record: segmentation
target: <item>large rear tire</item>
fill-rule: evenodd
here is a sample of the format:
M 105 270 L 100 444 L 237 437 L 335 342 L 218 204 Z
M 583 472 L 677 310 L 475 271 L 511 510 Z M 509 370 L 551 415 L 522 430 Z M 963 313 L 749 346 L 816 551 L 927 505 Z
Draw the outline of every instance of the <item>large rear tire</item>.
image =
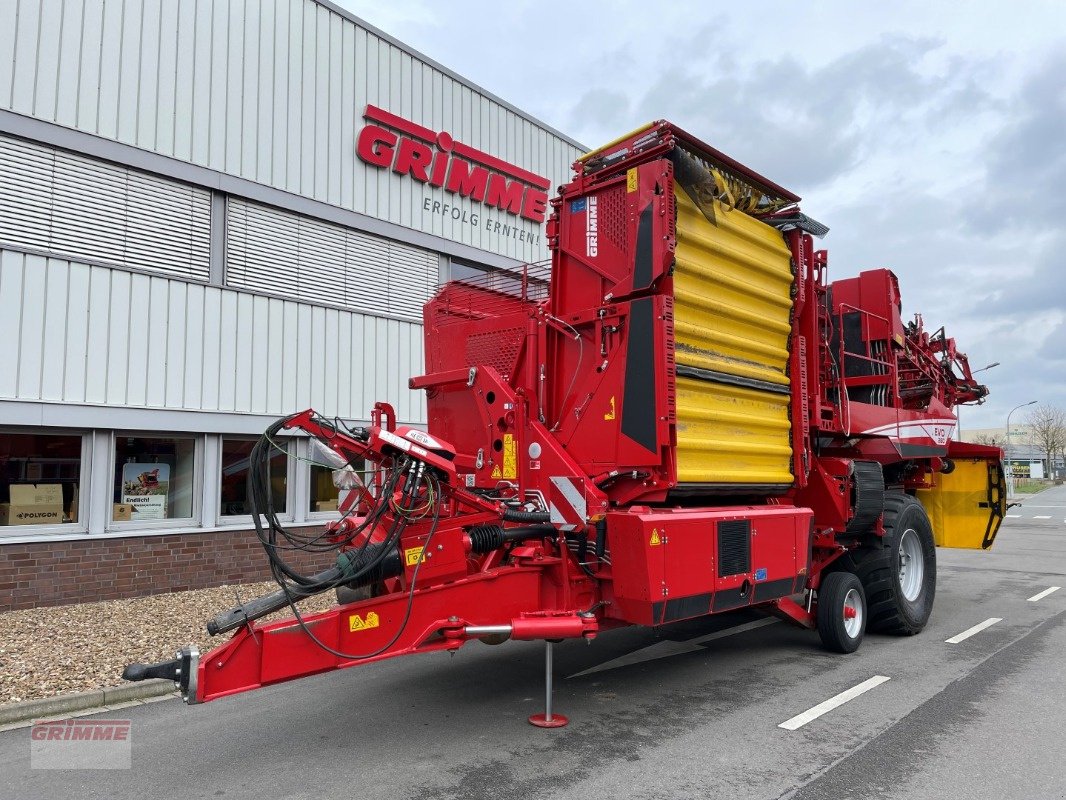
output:
M 866 594 L 869 610 L 868 631 L 914 635 L 924 628 L 931 614 L 936 588 L 936 550 L 931 524 L 923 506 L 913 497 L 900 493 L 886 493 L 882 547 L 860 549 L 842 558 L 841 568 L 853 571 L 861 581 Z
M 826 574 L 818 590 L 816 619 L 818 631 L 824 646 L 831 651 L 842 653 L 851 653 L 856 651 L 862 642 L 868 617 L 866 597 L 861 583 L 855 574 L 840 571 Z

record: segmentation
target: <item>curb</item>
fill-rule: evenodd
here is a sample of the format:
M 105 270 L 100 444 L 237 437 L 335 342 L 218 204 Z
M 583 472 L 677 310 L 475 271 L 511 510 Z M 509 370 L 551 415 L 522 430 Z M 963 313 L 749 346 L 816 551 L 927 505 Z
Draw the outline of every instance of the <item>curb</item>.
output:
M 145 681 L 121 686 L 0 705 L 0 726 L 33 719 L 104 707 L 177 692 L 173 681 L 162 679 L 150 679 Z

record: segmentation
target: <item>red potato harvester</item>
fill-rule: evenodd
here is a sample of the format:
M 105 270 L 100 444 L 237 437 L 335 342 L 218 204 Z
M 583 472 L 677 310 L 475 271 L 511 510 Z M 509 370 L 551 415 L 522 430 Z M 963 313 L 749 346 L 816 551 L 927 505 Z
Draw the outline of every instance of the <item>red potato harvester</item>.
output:
M 982 401 L 987 393 L 943 329 L 928 333 L 919 317 L 903 322 L 897 278 L 884 268 L 828 282 L 826 253 L 812 245 L 828 229 L 800 212 L 797 197 L 667 122 L 655 122 L 579 159 L 573 180 L 555 197 L 547 227 L 552 262 L 445 284 L 424 309 L 426 374 L 409 381 L 427 396 L 428 432 L 397 425 L 390 405 L 377 403 L 368 428 L 351 428 L 309 410 L 280 420 L 265 432 L 253 451 L 249 482 L 257 530 L 280 589 L 210 620 L 211 634 L 234 633 L 203 656 L 190 646 L 169 663 L 128 666 L 125 678 L 172 677 L 193 704 L 280 682 L 405 654 L 456 650 L 471 640 L 539 639 L 547 642 L 548 707 L 529 721 L 545 727 L 567 722 L 551 710 L 551 643 L 626 625 L 655 626 L 742 608 L 755 608 L 817 631 L 826 647 L 846 654 L 858 648 L 867 629 L 914 635 L 924 627 L 932 609 L 936 579 L 935 546 L 989 548 L 1006 511 L 1001 450 L 953 441 L 955 405 Z M 273 511 L 268 462 L 281 430 L 299 430 L 313 437 L 353 489 L 340 505 L 341 517 L 319 534 L 286 530 Z M 303 617 L 293 603 L 302 597 L 335 589 L 340 605 Z M 322 554 L 324 570 L 304 575 L 286 560 L 294 549 Z M 255 620 L 289 605 L 295 618 L 261 625 Z M 366 463 L 371 479 L 357 482 L 353 469 Z

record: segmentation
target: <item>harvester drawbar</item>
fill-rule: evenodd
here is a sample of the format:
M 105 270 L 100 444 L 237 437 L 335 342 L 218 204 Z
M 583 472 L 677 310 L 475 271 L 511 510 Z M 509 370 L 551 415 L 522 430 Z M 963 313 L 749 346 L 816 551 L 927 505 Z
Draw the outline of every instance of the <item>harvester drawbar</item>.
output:
M 883 268 L 829 283 L 826 254 L 812 245 L 827 229 L 798 210 L 799 198 L 667 122 L 656 122 L 583 157 L 553 203 L 547 230 L 552 262 L 445 284 L 424 309 L 426 372 L 409 383 L 427 395 L 428 431 L 398 424 L 391 406 L 378 402 L 364 428 L 308 410 L 280 420 L 265 432 L 252 452 L 249 479 L 254 523 L 280 590 L 226 611 L 207 623 L 210 634 L 233 634 L 203 657 L 191 646 L 166 663 L 126 667 L 125 678 L 172 677 L 191 704 L 301 677 L 405 654 L 457 649 L 472 639 L 494 644 L 510 639 L 546 641 L 547 708 L 529 722 L 551 728 L 567 722 L 551 709 L 551 644 L 626 625 L 654 626 L 749 607 L 818 631 L 824 646 L 844 654 L 857 649 L 866 630 L 918 634 L 931 614 L 936 582 L 935 546 L 989 548 L 1005 511 L 1000 449 L 954 442 L 955 406 L 986 397 L 951 337 L 925 331 L 921 318 L 903 323 L 897 277 Z M 339 518 L 315 532 L 285 528 L 273 507 L 269 463 L 282 435 L 307 434 L 344 493 Z M 295 602 L 329 590 L 340 604 L 326 612 L 303 615 Z M 295 554 L 321 563 L 308 575 L 291 563 Z M 261 617 L 288 608 L 293 618 L 261 623 Z

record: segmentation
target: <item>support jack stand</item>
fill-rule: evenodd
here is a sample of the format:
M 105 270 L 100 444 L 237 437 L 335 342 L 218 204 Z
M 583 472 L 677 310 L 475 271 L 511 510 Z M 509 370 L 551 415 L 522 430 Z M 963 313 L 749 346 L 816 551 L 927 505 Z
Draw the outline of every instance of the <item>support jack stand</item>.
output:
M 552 655 L 553 642 L 546 641 L 545 657 L 546 679 L 546 689 L 545 712 L 532 715 L 528 718 L 529 723 L 537 727 L 546 728 L 559 728 L 567 725 L 569 721 L 567 716 L 552 713 L 552 674 L 553 670 Z

